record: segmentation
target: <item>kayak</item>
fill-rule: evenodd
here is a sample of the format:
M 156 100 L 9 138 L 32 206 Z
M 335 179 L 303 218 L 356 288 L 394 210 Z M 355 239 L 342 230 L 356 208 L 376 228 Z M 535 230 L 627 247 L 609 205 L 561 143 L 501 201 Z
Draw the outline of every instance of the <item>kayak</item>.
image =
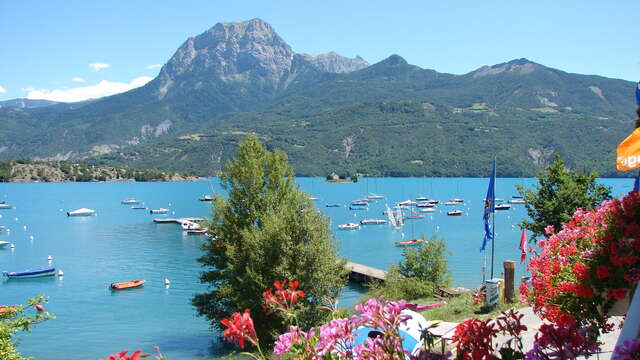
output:
M 129 281 L 112 283 L 109 287 L 114 290 L 120 290 L 138 287 L 143 285 L 146 281 L 142 279 L 138 279 L 140 280 L 133 280 Z

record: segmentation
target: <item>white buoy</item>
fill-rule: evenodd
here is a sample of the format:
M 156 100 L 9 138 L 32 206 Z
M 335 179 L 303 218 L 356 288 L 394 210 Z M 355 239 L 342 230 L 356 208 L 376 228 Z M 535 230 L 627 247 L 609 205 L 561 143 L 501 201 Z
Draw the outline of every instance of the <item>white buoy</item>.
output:
M 53 258 L 50 254 L 47 258 L 48 261 L 52 261 Z
M 25 224 L 23 227 L 23 230 L 27 231 L 25 230 L 27 230 L 27 226 Z
M 58 276 L 61 277 L 64 275 L 63 271 L 62 270 L 58 270 Z
M 16 222 L 20 220 L 19 219 L 17 216 L 15 219 Z
M 170 286 L 170 280 L 166 278 L 164 280 L 164 284 L 168 286 L 169 284 Z
M 34 236 L 32 235 L 28 238 L 32 241 L 34 240 Z
M 11 249 L 15 248 L 15 245 L 14 244 L 10 244 L 10 248 L 13 248 Z

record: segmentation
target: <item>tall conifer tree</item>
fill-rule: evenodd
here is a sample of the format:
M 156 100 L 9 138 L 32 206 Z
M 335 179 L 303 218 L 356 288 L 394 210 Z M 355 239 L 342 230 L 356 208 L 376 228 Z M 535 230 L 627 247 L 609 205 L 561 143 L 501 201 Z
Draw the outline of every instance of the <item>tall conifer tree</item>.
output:
M 201 281 L 210 285 L 210 292 L 196 295 L 192 300 L 199 314 L 208 318 L 214 327 L 220 329 L 220 320 L 234 312 L 250 309 L 258 335 L 265 340 L 273 340 L 277 334 L 287 330 L 281 315 L 263 311 L 262 292 L 273 286 L 273 282 L 279 280 L 297 280 L 306 295 L 301 301 L 301 309 L 298 315 L 303 327 L 313 326 L 327 317 L 327 311 L 321 309 L 322 305 L 338 296 L 347 279 L 343 264 L 336 257 L 335 239 L 329 227 L 329 221 L 314 206 L 308 196 L 295 185 L 293 169 L 288 165 L 286 154 L 277 150 L 269 153 L 254 136 L 249 136 L 240 143 L 236 157 L 229 162 L 221 177 L 221 186 L 227 193 L 227 198 L 217 194 L 212 203 L 212 218 L 209 227 L 215 237 L 203 245 L 205 253 L 199 260 L 206 269 L 201 276 Z

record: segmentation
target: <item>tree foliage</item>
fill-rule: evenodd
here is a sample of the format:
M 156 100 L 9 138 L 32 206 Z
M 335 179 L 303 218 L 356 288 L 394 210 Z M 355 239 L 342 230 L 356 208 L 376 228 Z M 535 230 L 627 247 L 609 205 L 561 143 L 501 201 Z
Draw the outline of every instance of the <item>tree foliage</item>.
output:
M 412 277 L 424 282 L 432 283 L 437 287 L 448 287 L 451 281 L 451 276 L 448 267 L 447 252 L 445 240 L 434 234 L 431 238 L 424 242 L 417 248 L 406 248 L 403 253 L 403 258 L 398 265 L 400 273 L 405 277 Z
M 410 300 L 432 296 L 442 287 L 448 287 L 451 281 L 451 277 L 448 265 L 446 244 L 445 240 L 434 235 L 429 239 L 416 248 L 406 248 L 403 253 L 403 257 L 399 263 L 390 268 L 384 284 L 371 284 L 366 298 L 382 296 L 388 300 Z
M 207 270 L 201 275 L 201 281 L 210 285 L 210 291 L 193 297 L 193 303 L 199 314 L 210 319 L 213 327 L 220 329 L 220 320 L 239 310 L 250 309 L 259 338 L 273 340 L 278 333 L 285 330 L 281 315 L 264 312 L 260 295 L 278 280 L 298 280 L 306 295 L 302 300 L 298 316 L 304 328 L 314 325 L 325 319 L 328 313 L 319 309 L 325 302 L 338 296 L 346 280 L 343 264 L 337 260 L 333 236 L 328 221 L 314 206 L 307 195 L 295 186 L 293 172 L 284 153 L 278 150 L 271 152 L 267 151 L 254 136 L 249 136 L 240 143 L 236 157 L 229 162 L 221 177 L 221 185 L 227 193 L 227 198 L 217 194 L 212 203 L 212 217 L 209 230 L 216 236 L 202 246 L 206 253 L 199 260 Z
M 27 310 L 47 301 L 43 295 L 27 300 L 27 306 L 20 305 L 9 307 L 0 307 L 0 359 L 5 360 L 27 360 L 27 358 L 21 356 L 15 348 L 18 342 L 13 336 L 20 331 L 30 331 L 32 326 L 54 317 L 47 312 L 39 312 L 34 315 L 26 315 Z
M 524 220 L 521 225 L 533 233 L 533 239 L 545 235 L 545 228 L 550 225 L 554 227 L 556 232 L 560 231 L 562 223 L 571 220 L 573 213 L 579 208 L 592 209 L 605 200 L 611 199 L 610 188 L 596 183 L 597 173 L 574 172 L 565 168 L 564 162 L 560 156 L 556 154 L 554 162 L 538 174 L 538 185 L 535 191 L 517 185 L 517 189 L 524 198 L 529 220 Z

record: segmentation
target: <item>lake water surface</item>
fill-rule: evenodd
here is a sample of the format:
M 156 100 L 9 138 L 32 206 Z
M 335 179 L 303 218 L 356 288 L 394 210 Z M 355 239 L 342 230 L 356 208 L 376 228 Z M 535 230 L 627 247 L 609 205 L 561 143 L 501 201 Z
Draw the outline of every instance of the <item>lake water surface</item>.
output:
M 11 230 L 0 232 L 0 240 L 12 242 L 16 248 L 0 248 L 0 271 L 16 271 L 47 266 L 49 254 L 53 257 L 52 265 L 64 271 L 63 277 L 0 281 L 0 305 L 23 303 L 27 298 L 41 294 L 49 295 L 50 303 L 45 307 L 57 318 L 36 327 L 32 333 L 21 337 L 20 351 L 39 360 L 82 359 L 100 359 L 123 349 L 151 351 L 156 344 L 172 360 L 215 358 L 222 350 L 219 336 L 211 332 L 205 319 L 197 317 L 190 301 L 193 294 L 207 290 L 198 280 L 201 267 L 196 260 L 202 253 L 199 246 L 204 240 L 201 236 L 185 235 L 177 224 L 154 224 L 153 217 L 200 217 L 209 215 L 210 203 L 197 201 L 199 196 L 221 190 L 217 178 L 207 182 L 148 183 L 44 183 L 0 184 L 0 198 L 16 208 L 0 211 L 0 224 Z M 435 234 L 445 238 L 450 252 L 449 263 L 455 286 L 476 287 L 482 280 L 482 256 L 479 250 L 483 236 L 482 209 L 489 179 L 471 178 L 379 178 L 362 179 L 357 183 L 329 184 L 318 178 L 298 178 L 298 184 L 316 198 L 317 207 L 329 217 L 336 236 L 340 255 L 352 261 L 384 269 L 401 259 L 402 249 L 393 245 L 394 241 Z M 385 218 L 382 212 L 389 203 L 425 196 L 442 201 L 435 212 L 419 220 L 408 220 L 401 231 L 386 225 L 364 226 L 361 230 L 343 231 L 336 229 L 339 224 L 370 218 Z M 518 260 L 520 231 L 516 225 L 527 215 L 524 206 L 515 204 L 509 211 L 496 212 L 495 275 L 501 276 L 503 259 Z M 518 193 L 513 185 L 531 186 L 536 179 L 497 179 L 496 196 L 507 200 Z M 371 193 L 385 195 L 365 210 L 353 211 L 345 207 L 329 208 L 324 205 L 337 203 L 345 205 Z M 113 292 L 106 288 L 111 282 L 142 278 L 148 281 L 140 290 Z M 150 208 L 170 208 L 168 215 L 151 215 L 146 210 L 133 210 L 119 201 L 133 197 L 141 200 Z M 350 284 L 339 301 L 342 306 L 351 307 L 362 294 L 362 288 Z M 600 181 L 612 187 L 616 196 L 631 189 L 633 179 L 604 179 Z M 96 210 L 98 216 L 70 218 L 64 212 L 84 207 Z M 441 204 L 452 198 L 465 199 L 463 204 L 452 207 Z M 454 217 L 446 216 L 446 210 L 462 209 L 465 215 Z M 517 264 L 516 275 L 523 275 L 523 268 Z M 169 289 L 164 286 L 165 277 L 172 281 Z

